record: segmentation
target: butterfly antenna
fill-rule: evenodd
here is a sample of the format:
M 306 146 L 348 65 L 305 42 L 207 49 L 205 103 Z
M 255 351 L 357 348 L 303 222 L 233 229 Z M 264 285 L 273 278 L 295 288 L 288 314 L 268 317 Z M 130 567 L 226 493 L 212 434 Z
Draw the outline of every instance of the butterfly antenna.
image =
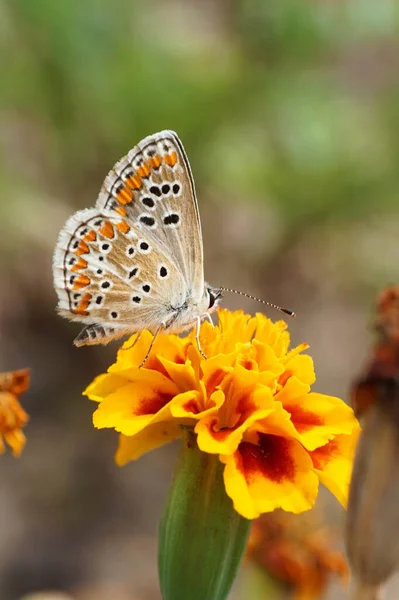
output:
M 292 310 L 278 306 L 278 305 L 271 303 L 243 292 L 229 288 L 222 287 L 218 289 L 221 291 L 234 293 L 248 298 L 254 300 L 271 307 L 289 316 L 294 317 L 296 316 Z

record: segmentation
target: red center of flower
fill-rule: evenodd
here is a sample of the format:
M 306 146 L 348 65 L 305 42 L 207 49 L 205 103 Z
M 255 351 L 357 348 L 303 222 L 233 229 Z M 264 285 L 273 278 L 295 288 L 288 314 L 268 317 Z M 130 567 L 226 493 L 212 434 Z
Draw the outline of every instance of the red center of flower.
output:
M 213 391 L 215 391 L 216 387 L 220 384 L 225 376 L 226 372 L 225 369 L 219 368 L 221 369 L 216 369 L 209 378 L 207 382 L 206 387 L 208 395 L 211 395 Z
M 313 462 L 314 468 L 321 470 L 323 470 L 332 458 L 339 455 L 339 445 L 337 440 L 332 440 L 326 444 L 326 445 L 315 450 L 311 453 L 311 457 Z
M 285 479 L 294 480 L 295 476 L 295 466 L 290 452 L 291 446 L 289 440 L 282 437 L 266 434 L 258 434 L 258 446 L 247 442 L 240 443 L 239 450 L 241 456 L 243 473 L 248 482 L 260 474 L 264 477 L 278 483 Z
M 195 399 L 191 399 L 183 405 L 184 410 L 193 414 L 198 414 L 200 411 L 197 401 Z
M 287 409 L 291 415 L 292 420 L 298 432 L 302 433 L 316 426 L 320 426 L 324 424 L 322 417 L 303 408 L 299 405 L 290 405 Z
M 147 415 L 151 414 L 155 414 L 161 410 L 165 405 L 171 401 L 174 396 L 170 394 L 160 392 L 152 397 L 148 398 L 144 398 L 140 401 L 140 405 L 137 409 L 134 414 L 137 416 Z

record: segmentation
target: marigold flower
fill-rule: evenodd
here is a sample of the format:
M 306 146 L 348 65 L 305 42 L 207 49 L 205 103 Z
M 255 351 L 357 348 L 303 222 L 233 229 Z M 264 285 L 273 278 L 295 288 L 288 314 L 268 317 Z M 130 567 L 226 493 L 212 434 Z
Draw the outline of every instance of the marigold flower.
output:
M 262 515 L 253 525 L 247 550 L 247 558 L 274 579 L 289 587 L 296 599 L 309 600 L 313 598 L 320 598 L 332 576 L 338 576 L 342 583 L 347 583 L 349 578 L 349 571 L 343 554 L 333 549 L 334 539 L 333 532 L 321 523 L 317 515 L 312 511 L 298 517 L 279 510 L 273 513 Z
M 28 421 L 28 416 L 19 403 L 18 399 L 21 394 L 26 391 L 29 385 L 29 370 L 21 370 L 17 371 L 0 373 L 0 453 L 5 453 L 5 440 L 12 450 L 14 456 L 18 457 L 21 453 L 26 442 L 26 438 L 21 430 Z
M 97 377 L 84 393 L 99 404 L 92 418 L 96 428 L 113 428 L 121 434 L 115 461 L 122 465 L 167 442 L 180 437 L 182 426 L 192 428 L 197 436 L 198 447 L 204 452 L 217 455 L 224 466 L 224 484 L 237 512 L 247 519 L 253 519 L 276 508 L 298 513 L 311 508 L 317 496 L 319 481 L 328 487 L 342 504 L 346 503 L 353 454 L 359 427 L 352 410 L 337 398 L 310 391 L 315 379 L 312 358 L 301 353 L 308 347 L 305 343 L 289 351 L 290 337 L 284 321 L 273 322 L 261 314 L 251 317 L 239 311 L 233 313 L 220 308 L 218 326 L 213 327 L 207 322 L 202 324 L 200 338 L 206 360 L 199 351 L 193 333 L 184 339 L 172 334 L 159 335 L 154 343 L 150 357 L 142 368 L 138 368 L 147 352 L 153 336 L 147 331 L 130 339 L 118 353 L 117 360 L 106 373 Z

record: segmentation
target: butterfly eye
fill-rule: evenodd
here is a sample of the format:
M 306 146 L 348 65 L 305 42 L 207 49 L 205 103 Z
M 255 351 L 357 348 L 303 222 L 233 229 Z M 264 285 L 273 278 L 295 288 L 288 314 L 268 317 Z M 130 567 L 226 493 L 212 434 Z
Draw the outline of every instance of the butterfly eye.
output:
M 209 303 L 208 307 L 209 309 L 213 307 L 215 303 L 216 299 L 216 297 L 209 288 L 208 290 L 209 298 Z

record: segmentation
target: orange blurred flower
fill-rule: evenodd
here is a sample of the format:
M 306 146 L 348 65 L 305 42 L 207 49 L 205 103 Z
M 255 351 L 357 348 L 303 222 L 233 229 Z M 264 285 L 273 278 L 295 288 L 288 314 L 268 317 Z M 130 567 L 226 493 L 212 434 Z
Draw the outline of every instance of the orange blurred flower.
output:
M 313 511 L 296 517 L 278 510 L 271 514 L 263 515 L 254 522 L 247 550 L 247 558 L 253 562 L 269 576 L 287 586 L 297 600 L 308 600 L 319 597 L 324 592 L 330 578 L 337 575 L 343 583 L 347 583 L 349 578 L 349 572 L 343 553 L 331 549 L 334 542 L 333 532 L 321 524 Z
M 26 438 L 21 430 L 28 421 L 28 416 L 19 403 L 19 396 L 28 389 L 29 383 L 29 370 L 25 369 L 11 372 L 0 373 L 0 453 L 4 453 L 5 449 L 4 440 L 9 445 L 12 450 L 14 456 L 18 457 L 21 453 L 26 442 Z
M 143 368 L 139 367 L 154 337 L 146 330 L 139 337 L 133 336 L 118 353 L 117 361 L 107 373 L 97 377 L 84 393 L 100 404 L 92 417 L 97 428 L 113 428 L 121 434 L 116 460 L 120 466 L 167 442 L 180 437 L 182 426 L 192 428 L 196 434 L 199 448 L 204 452 L 217 455 L 224 466 L 224 482 L 227 495 L 233 499 L 235 511 L 250 520 L 279 507 L 298 514 L 312 507 L 317 496 L 319 480 L 328 487 L 341 503 L 346 504 L 353 455 L 359 427 L 352 410 L 341 399 L 309 391 L 315 380 L 312 358 L 301 353 L 308 348 L 305 343 L 289 351 L 290 338 L 284 321 L 274 323 L 261 314 L 251 317 L 240 311 L 234 313 L 220 309 L 219 325 L 214 327 L 206 322 L 201 325 L 201 345 L 207 357 L 203 357 L 199 351 L 193 333 L 184 339 L 172 334 L 159 335 L 154 343 L 151 354 Z

